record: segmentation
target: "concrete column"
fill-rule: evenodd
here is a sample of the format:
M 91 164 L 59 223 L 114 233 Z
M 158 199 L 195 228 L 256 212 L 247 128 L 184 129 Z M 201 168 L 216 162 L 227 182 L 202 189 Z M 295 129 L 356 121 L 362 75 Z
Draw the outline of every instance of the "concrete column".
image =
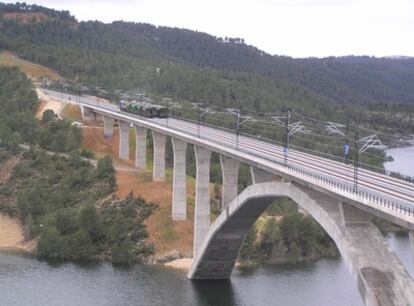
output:
M 173 220 L 186 220 L 187 216 L 186 203 L 186 196 L 187 198 L 186 189 L 186 153 L 187 143 L 177 139 L 172 138 L 172 142 L 174 154 L 173 185 L 172 217 Z
M 123 160 L 128 160 L 129 158 L 129 134 L 130 124 L 119 120 L 119 158 Z
M 104 138 L 111 138 L 113 135 L 113 130 L 114 118 L 112 117 L 107 116 L 103 116 L 104 132 Z
M 136 147 L 135 166 L 138 168 L 146 170 L 146 156 L 147 136 L 147 129 L 139 126 L 135 126 L 136 134 Z
M 414 233 L 413 231 L 409 231 L 409 238 L 411 249 L 411 251 L 413 259 L 414 261 Z
M 224 210 L 230 202 L 236 198 L 238 193 L 238 183 L 239 161 L 234 160 L 230 158 L 220 155 L 220 161 L 222 172 L 222 210 Z
M 250 169 L 252 180 L 252 184 L 256 184 L 260 183 L 271 182 L 273 177 L 273 175 L 260 169 L 251 166 Z
M 153 180 L 156 181 L 165 181 L 165 150 L 166 136 L 157 132 L 152 131 L 153 143 L 153 153 L 154 151 L 153 160 Z
M 210 175 L 210 165 L 211 151 L 200 147 L 194 146 L 196 165 L 196 198 L 195 205 L 194 230 L 193 257 L 197 254 L 205 237 L 208 232 L 210 225 L 210 195 L 209 191 Z

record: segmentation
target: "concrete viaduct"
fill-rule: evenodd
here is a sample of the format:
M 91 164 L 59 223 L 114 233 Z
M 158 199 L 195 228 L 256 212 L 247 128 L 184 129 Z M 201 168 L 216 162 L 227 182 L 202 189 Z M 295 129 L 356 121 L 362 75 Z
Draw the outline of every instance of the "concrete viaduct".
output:
M 401 185 L 397 179 L 387 178 L 385 184 L 394 184 L 396 189 L 407 196 L 402 199 L 393 198 L 395 191 L 386 192 L 368 182 L 359 189 L 352 188 L 352 181 L 348 183 L 340 179 L 336 180 L 320 172 L 297 166 L 291 163 L 285 164 L 281 161 L 267 159 L 246 149 L 236 148 L 225 140 L 203 137 L 190 131 L 198 125 L 191 123 L 181 123 L 174 119 L 148 119 L 119 111 L 116 105 L 98 103 L 81 97 L 78 101 L 81 107 L 83 115 L 98 114 L 103 117 L 105 138 L 113 134 L 114 119 L 119 122 L 119 159 L 128 159 L 130 126 L 136 129 L 136 147 L 135 166 L 146 169 L 146 143 L 147 133 L 151 134 L 154 146 L 153 179 L 157 181 L 165 181 L 165 147 L 167 136 L 171 136 L 174 156 L 172 214 L 173 220 L 185 220 L 187 216 L 186 189 L 186 152 L 187 144 L 193 144 L 196 161 L 196 195 L 195 206 L 193 264 L 187 276 L 192 279 L 226 279 L 230 277 L 246 233 L 263 211 L 276 199 L 288 196 L 317 220 L 335 242 L 349 269 L 365 305 L 414 305 L 414 282 L 377 228 L 370 221 L 372 215 L 382 218 L 399 225 L 410 231 L 410 239 L 413 246 L 414 216 L 412 212 L 414 185 L 409 183 Z M 210 159 L 212 152 L 217 152 L 220 156 L 223 184 L 222 193 L 222 212 L 212 225 L 210 222 L 210 209 L 209 186 Z M 237 189 L 239 164 L 242 162 L 250 165 L 253 184 L 239 194 Z M 66 100 L 70 99 L 62 94 L 44 90 L 48 94 Z M 203 127 L 202 133 L 213 133 L 208 129 Z M 376 174 L 374 181 L 385 179 Z M 69 100 L 75 101 L 75 95 Z

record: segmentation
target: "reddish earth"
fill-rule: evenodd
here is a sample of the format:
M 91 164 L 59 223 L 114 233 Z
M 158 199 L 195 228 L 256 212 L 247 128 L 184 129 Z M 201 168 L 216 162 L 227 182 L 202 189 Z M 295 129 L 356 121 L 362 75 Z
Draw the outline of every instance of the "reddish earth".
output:
M 193 219 L 194 209 L 192 204 L 188 205 L 188 217 L 187 221 L 171 221 L 172 184 L 168 178 L 166 183 L 156 182 L 152 182 L 152 172 L 143 170 L 136 172 L 117 170 L 117 195 L 122 198 L 127 196 L 131 192 L 136 196 L 142 196 L 146 201 L 156 203 L 159 207 L 150 217 L 146 222 L 149 235 L 149 241 L 154 244 L 157 254 L 163 254 L 173 251 L 177 251 L 183 255 L 190 256 L 192 251 L 193 231 Z M 104 139 L 103 134 L 103 129 L 100 127 L 84 127 L 82 143 L 84 147 L 94 151 L 97 157 L 102 157 L 106 155 L 112 155 L 116 167 L 121 165 L 133 168 L 133 157 L 135 153 L 135 149 L 131 145 L 130 160 L 126 162 L 118 160 L 118 146 L 119 136 L 118 129 L 114 127 L 114 135 L 109 139 Z M 188 203 L 194 203 L 194 180 L 188 179 Z
M 8 178 L 9 179 L 12 169 L 16 166 L 20 159 L 20 157 L 14 156 L 13 156 L 4 163 L 0 168 L 0 184 L 3 183 L 7 182 Z
M 26 24 L 32 22 L 32 21 L 37 22 L 41 22 L 46 20 L 50 18 L 46 15 L 46 14 L 38 12 L 11 12 L 7 13 L 4 13 L 2 18 L 16 20 L 18 21 Z
M 193 206 L 188 206 L 188 217 L 187 221 L 173 221 L 171 217 L 171 210 L 172 188 L 170 183 L 152 182 L 147 182 L 143 181 L 143 175 L 139 173 L 117 171 L 117 176 L 118 188 L 117 193 L 121 198 L 126 196 L 132 191 L 134 195 L 143 197 L 146 201 L 155 203 L 160 206 L 151 216 L 146 223 L 149 234 L 149 241 L 155 245 L 156 253 L 163 254 L 175 250 L 186 256 L 191 256 L 193 235 Z M 189 185 L 188 198 L 194 197 L 194 189 Z
M 15 54 L 11 52 L 6 51 L 2 51 L 0 54 L 0 66 L 15 66 L 21 71 L 27 75 L 28 77 L 41 80 L 44 76 L 48 78 L 55 81 L 62 79 L 57 72 L 49 68 L 21 59 Z
M 13 218 L 9 216 L 4 214 L 0 214 L 0 250 L 11 250 L 32 251 L 36 246 L 36 241 L 25 241 L 23 227 L 21 221 L 15 217 Z M 3 164 L 0 168 L 0 184 L 7 182 L 8 179 L 13 168 L 16 166 L 20 159 L 19 157 L 13 156 Z
M 69 104 L 66 104 L 63 110 L 61 116 L 72 121 L 76 121 L 78 122 L 82 121 L 82 115 L 79 106 L 68 103 Z

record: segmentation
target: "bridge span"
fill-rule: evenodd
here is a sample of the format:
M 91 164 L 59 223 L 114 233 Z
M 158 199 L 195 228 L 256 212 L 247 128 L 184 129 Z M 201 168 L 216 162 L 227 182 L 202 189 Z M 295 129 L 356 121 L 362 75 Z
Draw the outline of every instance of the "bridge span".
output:
M 172 138 L 174 157 L 172 219 L 177 220 L 187 219 L 186 188 L 186 144 L 193 144 L 196 161 L 196 197 L 195 206 L 193 264 L 188 276 L 194 279 L 216 279 L 229 278 L 245 235 L 256 219 L 275 198 L 289 197 L 310 213 L 335 241 L 351 272 L 357 287 L 366 305 L 414 305 L 414 283 L 384 239 L 368 218 L 371 214 L 399 225 L 409 230 L 411 239 L 414 228 L 414 184 L 364 169 L 360 170 L 358 187 L 355 189 L 353 168 L 336 161 L 290 149 L 287 162 L 282 147 L 250 137 L 240 136 L 237 141 L 235 133 L 174 118 L 146 118 L 120 111 L 117 105 L 99 102 L 93 99 L 44 90 L 46 94 L 65 101 L 76 102 L 81 106 L 83 115 L 96 114 L 102 116 L 105 136 L 110 137 L 113 132 L 114 119 L 118 121 L 120 134 L 119 155 L 120 159 L 128 159 L 130 126 L 134 126 L 136 131 L 136 150 L 135 163 L 137 167 L 144 168 L 146 164 L 146 134 L 151 131 L 154 147 L 153 180 L 165 181 L 165 151 L 166 135 Z M 220 155 L 223 181 L 222 196 L 222 212 L 216 221 L 211 225 L 209 190 L 210 157 L 213 151 Z M 253 185 L 238 195 L 237 191 L 238 171 L 240 162 L 250 165 Z
M 329 234 L 336 244 L 350 271 L 363 300 L 366 305 L 412 305 L 414 300 L 414 283 L 397 257 L 390 249 L 386 240 L 377 228 L 370 221 L 369 214 L 347 204 L 302 185 L 291 182 L 266 182 L 252 185 L 248 187 L 235 199 L 222 212 L 211 226 L 209 231 L 193 261 L 192 267 L 188 274 L 189 278 L 196 279 L 226 279 L 230 277 L 244 239 L 249 229 L 266 208 L 276 199 L 284 197 L 290 198 L 309 213 Z

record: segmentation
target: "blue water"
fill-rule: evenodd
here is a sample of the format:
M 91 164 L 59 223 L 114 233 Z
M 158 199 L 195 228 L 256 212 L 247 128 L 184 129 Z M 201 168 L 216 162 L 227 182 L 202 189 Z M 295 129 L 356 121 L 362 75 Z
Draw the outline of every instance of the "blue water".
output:
M 388 170 L 396 172 L 414 177 L 414 146 L 406 148 L 398 148 L 387 150 L 387 154 L 393 157 L 394 161 L 390 162 L 384 163 L 384 167 Z

